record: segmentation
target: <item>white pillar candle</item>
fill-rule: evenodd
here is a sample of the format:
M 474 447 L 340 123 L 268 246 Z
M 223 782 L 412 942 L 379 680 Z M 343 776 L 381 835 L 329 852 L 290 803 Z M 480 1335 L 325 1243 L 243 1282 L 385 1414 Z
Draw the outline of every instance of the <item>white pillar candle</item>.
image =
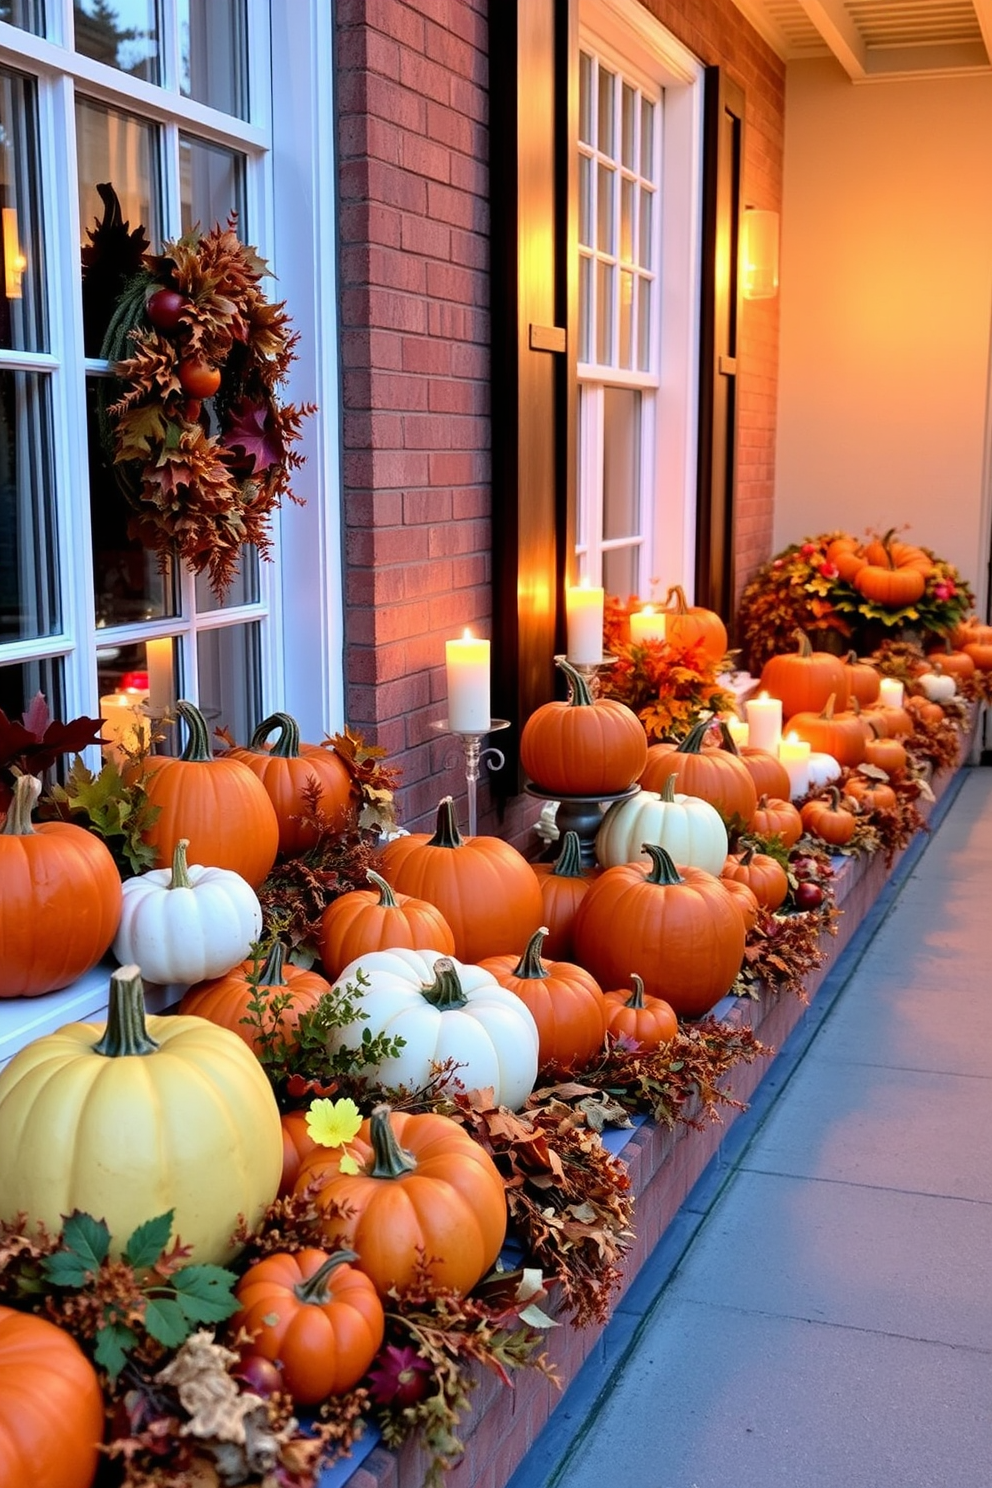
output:
M 904 700 L 904 687 L 902 682 L 895 678 L 889 677 L 881 677 L 879 691 L 879 705 L 902 708 Z
M 100 713 L 102 722 L 101 743 L 105 759 L 116 763 L 121 770 L 132 755 L 148 749 L 150 741 L 149 721 L 143 706 L 148 695 L 147 691 L 140 689 L 128 689 L 115 693 L 102 696 L 100 700 Z
M 490 672 L 490 640 L 473 638 L 467 629 L 461 640 L 446 641 L 446 658 L 448 701 L 448 726 L 451 731 L 463 733 L 483 733 L 488 731 L 491 723 Z
M 145 641 L 146 665 L 149 682 L 149 709 L 154 718 L 159 719 L 172 708 L 174 700 L 173 641 L 167 637 Z
M 631 613 L 629 618 L 631 642 L 635 644 L 643 644 L 650 641 L 664 641 L 666 637 L 666 624 L 664 611 L 656 610 L 652 605 L 647 605 L 640 611 Z
M 749 725 L 735 714 L 731 714 L 726 717 L 725 721 L 731 737 L 738 748 L 749 745 Z
M 601 587 L 591 587 L 586 581 L 577 586 L 566 588 L 567 660 L 573 663 L 588 665 L 598 664 L 603 658 L 603 630 L 605 599 L 605 590 Z
M 786 770 L 790 781 L 790 798 L 794 800 L 803 796 L 809 791 L 809 763 L 811 748 L 809 742 L 799 739 L 795 733 L 791 733 L 779 743 L 778 758 Z
M 782 701 L 769 696 L 767 692 L 763 692 L 756 698 L 747 700 L 745 706 L 749 735 L 750 746 L 773 753 L 777 752 L 782 736 Z

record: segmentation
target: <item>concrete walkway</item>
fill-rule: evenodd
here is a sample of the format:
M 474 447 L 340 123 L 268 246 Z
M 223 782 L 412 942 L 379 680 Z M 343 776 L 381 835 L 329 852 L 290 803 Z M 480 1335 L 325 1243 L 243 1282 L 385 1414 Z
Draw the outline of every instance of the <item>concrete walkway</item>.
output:
M 992 1488 L 992 771 L 972 768 L 913 867 L 896 879 L 876 924 L 850 946 L 815 1003 L 823 1008 L 794 1034 L 739 1130 L 737 1161 L 704 1177 L 611 1321 L 604 1356 L 584 1368 L 509 1488 L 941 1488 Z

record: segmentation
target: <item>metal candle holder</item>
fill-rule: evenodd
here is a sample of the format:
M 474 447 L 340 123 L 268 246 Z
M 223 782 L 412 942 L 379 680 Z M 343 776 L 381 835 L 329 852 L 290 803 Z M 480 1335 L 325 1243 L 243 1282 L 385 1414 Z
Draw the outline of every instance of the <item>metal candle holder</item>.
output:
M 496 746 L 482 749 L 482 740 L 491 733 L 501 731 L 510 727 L 510 720 L 492 718 L 485 729 L 477 731 L 467 731 L 452 729 L 447 718 L 431 725 L 436 732 L 452 734 L 460 738 L 462 744 L 468 803 L 468 836 L 477 835 L 477 786 L 480 775 L 480 765 L 484 760 L 492 771 L 501 770 L 505 764 L 505 756 Z
M 614 654 L 605 654 L 596 662 L 580 662 L 571 660 L 566 654 L 561 654 L 554 657 L 555 662 L 566 661 L 577 672 L 582 676 L 591 694 L 595 698 L 599 693 L 599 674 L 601 670 L 615 666 L 618 659 Z

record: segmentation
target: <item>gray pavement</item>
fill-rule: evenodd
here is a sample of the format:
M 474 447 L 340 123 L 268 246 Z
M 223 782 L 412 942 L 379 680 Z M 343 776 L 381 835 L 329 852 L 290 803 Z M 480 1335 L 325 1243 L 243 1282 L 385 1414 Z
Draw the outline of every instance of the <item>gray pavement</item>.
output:
M 614 1317 L 604 1341 L 513 1478 L 509 1488 L 992 1488 L 992 768 L 971 768 L 926 845 L 897 879 L 812 1006 L 822 1006 L 785 1047 L 734 1139 L 735 1152 L 705 1175 Z

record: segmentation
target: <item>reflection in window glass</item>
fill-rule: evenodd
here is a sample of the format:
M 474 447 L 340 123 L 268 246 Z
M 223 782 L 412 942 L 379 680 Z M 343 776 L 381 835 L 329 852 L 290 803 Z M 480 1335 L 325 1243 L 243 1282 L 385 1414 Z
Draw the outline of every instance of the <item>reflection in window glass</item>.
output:
M 157 252 L 162 235 L 158 193 L 158 134 L 151 124 L 89 100 L 78 99 L 76 108 L 79 208 L 82 231 L 84 345 L 87 356 L 99 357 L 112 310 L 123 283 L 136 271 L 149 240 Z
M 634 187 L 632 182 L 625 178 L 621 181 L 620 232 L 620 244 L 619 255 L 622 261 L 629 264 L 633 257 L 633 241 Z
M 620 287 L 618 326 L 618 363 L 621 368 L 628 369 L 632 367 L 632 327 L 634 284 L 634 276 L 629 270 L 621 270 L 619 283 Z
M 0 640 L 14 641 L 51 635 L 61 630 L 58 578 L 55 504 L 52 471 L 52 438 L 49 378 L 25 372 L 0 371 Z
M 582 245 L 592 248 L 593 192 L 592 163 L 588 156 L 580 156 L 579 163 L 579 240 Z
M 0 5 L 0 20 L 40 36 L 45 35 L 45 13 L 43 0 L 5 0 Z
M 636 390 L 607 387 L 604 391 L 604 492 L 603 536 L 605 540 L 637 536 L 639 524 L 637 495 L 640 489 L 641 393 Z
M 229 608 L 251 603 L 257 603 L 260 597 L 259 576 L 259 560 L 257 550 L 253 547 L 243 549 L 237 572 L 225 597 L 222 602 L 212 590 L 206 573 L 197 575 L 195 583 L 196 595 L 196 607 L 198 612 Z
M 579 139 L 584 143 L 593 145 L 592 99 L 592 58 L 583 51 L 580 55 L 579 84 Z
M 641 127 L 640 150 L 641 155 L 640 174 L 646 178 L 651 178 L 653 174 L 654 122 L 654 104 L 648 100 L 641 98 Z
M 638 593 L 638 548 L 631 546 L 615 549 L 608 549 L 603 552 L 602 560 L 603 583 L 608 593 L 624 596 Z
M 66 722 L 64 674 L 63 658 L 55 657 L 28 661 L 23 663 L 0 666 L 0 707 L 9 719 L 20 721 L 39 691 L 47 701 L 50 717 Z
M 628 169 L 634 169 L 635 96 L 635 90 L 625 82 L 622 87 L 621 120 L 621 163 Z
M 602 365 L 612 364 L 613 355 L 613 291 L 614 271 L 612 265 L 600 262 L 597 265 L 596 288 L 596 361 Z
M 245 0 L 178 0 L 177 6 L 180 34 L 181 68 L 181 91 L 185 95 L 230 115 L 244 119 L 248 118 Z
M 74 0 L 74 39 L 76 51 L 94 60 L 151 83 L 159 82 L 159 42 L 155 0 Z
M 47 328 L 43 290 L 42 238 L 37 209 L 39 176 L 36 125 L 36 99 L 34 82 L 15 74 L 0 69 L 0 348 L 34 351 L 47 350 Z
M 652 266 L 652 214 L 654 202 L 654 193 L 642 186 L 639 191 L 639 237 L 638 262 L 639 266 L 646 269 Z
M 233 212 L 237 215 L 240 235 L 244 240 L 247 235 L 245 216 L 245 157 L 240 153 L 180 134 L 180 183 L 182 232 L 186 233 L 197 227 L 207 232 L 217 224 L 224 226 Z
M 608 156 L 614 156 L 614 105 L 616 77 L 601 66 L 599 70 L 598 109 L 598 149 Z
M 614 184 L 615 172 L 605 165 L 599 164 L 597 171 L 597 248 L 601 252 L 613 255 L 615 251 Z
M 638 284 L 637 337 L 637 370 L 648 372 L 651 368 L 652 296 L 653 286 L 651 280 L 643 279 Z
M 587 363 L 591 357 L 592 334 L 591 330 L 592 308 L 592 266 L 590 258 L 582 257 L 579 263 L 579 340 L 578 361 Z
M 201 631 L 197 638 L 197 654 L 199 707 L 208 721 L 212 733 L 215 727 L 225 728 L 238 743 L 246 743 L 262 717 L 261 704 L 260 633 L 257 623 Z

